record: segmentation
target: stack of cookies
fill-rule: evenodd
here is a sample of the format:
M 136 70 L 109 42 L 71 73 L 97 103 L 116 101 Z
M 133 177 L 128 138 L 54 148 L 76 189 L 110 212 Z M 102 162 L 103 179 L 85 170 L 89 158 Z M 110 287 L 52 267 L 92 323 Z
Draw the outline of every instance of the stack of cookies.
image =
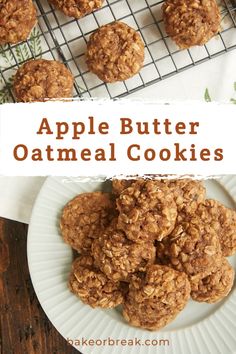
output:
M 65 206 L 62 213 L 60 225 L 64 241 L 79 253 L 73 264 L 68 286 L 83 302 L 93 307 L 112 308 L 122 304 L 124 318 L 132 325 L 151 330 L 157 330 L 171 322 L 183 309 L 190 298 L 200 302 L 214 303 L 227 296 L 233 284 L 234 271 L 225 257 L 236 253 L 236 211 L 227 208 L 215 200 L 207 200 L 205 188 L 201 182 L 189 179 L 167 180 L 151 180 L 139 179 L 137 180 L 113 180 L 112 194 L 99 192 L 80 194 Z

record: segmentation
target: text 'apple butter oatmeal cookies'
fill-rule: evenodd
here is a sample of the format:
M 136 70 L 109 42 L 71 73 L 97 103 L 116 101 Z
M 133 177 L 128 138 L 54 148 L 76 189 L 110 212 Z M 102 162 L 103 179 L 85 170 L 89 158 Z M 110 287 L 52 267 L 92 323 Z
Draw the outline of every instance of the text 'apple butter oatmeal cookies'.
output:
M 107 277 L 115 281 L 128 281 L 132 273 L 139 271 L 146 271 L 147 266 L 154 263 L 156 256 L 156 250 L 152 242 L 136 243 L 126 238 L 125 234 L 121 230 L 117 230 L 117 223 L 115 219 L 109 227 L 104 230 L 96 240 L 95 239 L 92 245 L 92 255 L 94 256 L 95 262 L 99 269 L 107 275 Z
M 81 256 L 73 262 L 72 269 L 69 280 L 69 287 L 72 292 L 76 295 L 85 303 L 93 307 L 112 308 L 117 306 L 123 302 L 123 295 L 122 291 L 118 282 L 113 282 L 106 277 L 102 272 L 94 267 L 93 262 L 93 258 L 90 256 Z
M 113 82 L 126 80 L 139 72 L 143 65 L 144 59 L 144 44 L 139 33 L 124 23 L 117 21 L 101 27 L 94 32 L 90 37 L 87 48 L 86 60 L 89 70 L 98 76 L 102 81 L 111 83 Z
M 226 207 L 216 200 L 209 199 L 204 202 L 206 203 L 198 205 L 197 213 L 205 223 L 209 223 L 214 228 L 218 235 L 220 240 L 222 252 L 225 257 L 233 255 L 236 251 L 236 211 L 232 209 Z
M 70 17 L 73 17 L 78 19 L 84 16 L 101 7 L 104 1 L 105 0 L 49 0 L 49 2 L 55 6 L 55 8 L 61 11 L 66 15 Z
M 107 226 L 108 226 L 115 213 L 114 203 L 108 193 L 96 192 L 92 193 L 87 193 L 81 194 L 74 198 L 64 207 L 61 218 L 60 223 L 61 232 L 65 242 L 69 244 L 71 247 L 79 252 L 87 252 L 91 250 L 92 241 L 99 236 L 100 232 Z
M 194 216 L 188 221 L 183 221 L 178 224 L 170 235 L 160 243 L 157 243 L 157 260 L 175 269 L 187 273 L 191 282 L 191 277 L 198 274 L 202 277 L 206 276 L 219 267 L 222 261 L 222 253 L 218 236 L 213 227 L 210 225 L 203 222 L 200 217 Z
M 146 274 L 140 277 L 134 277 L 131 281 L 128 294 L 125 299 L 123 310 L 123 316 L 131 325 L 151 330 L 157 330 L 165 326 L 174 319 L 185 306 L 190 297 L 190 285 L 186 274 L 174 270 L 165 266 L 153 265 L 148 268 Z
M 14 78 L 13 85 L 14 94 L 18 102 L 41 102 L 50 99 L 70 98 L 72 96 L 73 84 L 74 80 L 72 74 L 65 66 L 65 65 L 57 61 L 41 59 L 37 59 L 35 60 L 31 60 L 22 65 L 18 70 Z
M 7 44 L 13 44 L 18 43 L 27 39 L 31 31 L 35 25 L 37 21 L 36 14 L 36 9 L 33 4 L 32 0 L 1 0 L 0 3 L 0 45 Z
M 118 223 L 118 228 L 122 229 L 130 240 L 141 242 L 155 239 L 160 241 L 165 237 L 170 234 L 174 228 L 177 215 L 177 208 L 173 198 L 173 194 L 165 183 L 158 181 L 152 181 L 138 180 L 131 186 L 123 191 L 117 200 L 117 208 L 119 212 Z
M 191 295 L 193 300 L 200 302 L 214 303 L 219 301 L 228 295 L 233 285 L 234 277 L 235 273 L 234 270 L 226 259 L 224 258 L 221 265 L 214 271 L 207 276 L 199 279 L 196 277 L 195 281 L 191 280 Z
M 221 18 L 219 8 L 215 0 L 166 0 L 163 5 L 163 16 L 166 32 L 176 43 L 182 49 L 197 45 L 202 45 L 209 41 L 212 37 L 218 33 L 220 29 L 220 24 Z

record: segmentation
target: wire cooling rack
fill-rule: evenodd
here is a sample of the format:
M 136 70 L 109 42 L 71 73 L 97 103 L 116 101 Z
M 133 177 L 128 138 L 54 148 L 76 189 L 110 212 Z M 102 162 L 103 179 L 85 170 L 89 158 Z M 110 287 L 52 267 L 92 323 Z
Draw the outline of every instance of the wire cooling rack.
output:
M 102 8 L 79 20 L 72 19 L 53 9 L 46 0 L 35 0 L 38 13 L 38 24 L 27 41 L 19 45 L 5 46 L 0 48 L 0 101 L 5 102 L 14 100 L 11 88 L 12 77 L 19 66 L 29 59 L 41 57 L 48 59 L 59 59 L 71 70 L 75 78 L 74 96 L 91 97 L 108 97 L 112 98 L 125 96 L 138 90 L 190 68 L 236 48 L 236 0 L 223 0 L 220 4 L 222 17 L 221 32 L 205 45 L 201 47 L 194 47 L 188 50 L 180 50 L 166 34 L 163 23 L 161 8 L 163 1 L 149 0 L 106 0 Z M 123 82 L 108 84 L 102 82 L 93 74 L 88 71 L 85 61 L 86 44 L 91 33 L 102 25 L 116 20 L 121 20 L 139 31 L 145 43 L 145 62 L 141 72 L 132 78 Z

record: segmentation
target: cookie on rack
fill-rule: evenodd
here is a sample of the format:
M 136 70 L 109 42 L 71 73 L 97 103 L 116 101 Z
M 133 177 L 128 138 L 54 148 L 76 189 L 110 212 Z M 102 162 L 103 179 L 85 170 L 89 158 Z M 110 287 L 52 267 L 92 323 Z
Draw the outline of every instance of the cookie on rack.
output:
M 108 193 L 95 192 L 93 193 L 88 193 L 80 194 L 73 199 L 64 207 L 61 218 L 60 223 L 61 232 L 65 242 L 71 246 L 71 247 L 79 252 L 90 252 L 93 240 L 97 238 L 102 230 L 107 226 L 108 226 L 115 213 L 114 204 Z
M 44 101 L 48 99 L 63 98 L 70 98 L 72 94 L 74 80 L 72 74 L 65 66 L 65 65 L 57 61 L 41 59 L 34 60 L 31 60 L 22 65 L 18 70 L 14 78 L 13 87 L 15 97 L 18 102 L 29 102 Z
M 214 303 L 219 301 L 228 295 L 233 285 L 235 272 L 234 270 L 227 260 L 224 258 L 221 265 L 214 271 L 204 278 L 200 278 L 196 277 L 196 279 L 191 281 L 191 296 L 193 300 L 200 302 Z
M 86 60 L 89 70 L 98 76 L 102 81 L 110 83 L 125 80 L 133 76 L 139 72 L 143 65 L 144 59 L 144 44 L 140 35 L 133 28 L 122 22 L 117 21 L 103 26 L 96 30 L 90 37 L 87 48 Z
M 165 266 L 157 265 L 153 265 L 148 268 L 147 273 L 133 278 L 130 283 L 129 290 L 124 302 L 123 315 L 127 322 L 134 326 L 144 328 L 150 330 L 157 330 L 165 326 L 170 322 L 174 320 L 177 315 L 181 312 L 187 303 L 190 297 L 190 284 L 187 275 Z
M 31 31 L 37 22 L 36 12 L 36 8 L 33 4 L 32 0 L 1 0 L 0 5 L 0 45 L 7 44 L 15 44 L 25 40 L 29 37 Z
M 104 0 L 53 0 L 49 0 L 49 2 L 55 6 L 55 8 L 61 11 L 66 15 L 70 17 L 73 17 L 77 19 L 81 18 L 88 14 L 89 14 L 93 11 L 102 7 Z
M 69 286 L 70 290 L 84 302 L 92 307 L 113 308 L 119 305 L 123 302 L 123 291 L 122 287 L 119 282 L 113 282 L 106 277 L 101 271 L 94 267 L 93 258 L 87 255 L 78 257 L 72 264 L 72 270 L 69 279 Z
M 187 48 L 198 45 L 203 45 L 219 32 L 220 28 L 221 17 L 219 8 L 215 0 L 166 0 L 162 6 L 163 12 L 163 16 L 166 32 L 175 42 L 181 49 Z
M 100 235 L 92 244 L 92 254 L 94 257 L 96 266 L 110 279 L 114 281 L 128 281 L 133 273 L 146 270 L 147 266 L 154 263 L 156 256 L 156 250 L 153 243 L 151 242 L 136 243 L 126 238 L 125 233 L 117 229 L 117 219 L 114 219 L 110 225 Z

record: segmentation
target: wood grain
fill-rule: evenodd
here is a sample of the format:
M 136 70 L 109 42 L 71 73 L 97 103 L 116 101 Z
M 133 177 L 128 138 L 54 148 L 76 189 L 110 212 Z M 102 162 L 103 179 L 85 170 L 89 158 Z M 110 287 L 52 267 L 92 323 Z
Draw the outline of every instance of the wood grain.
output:
M 38 301 L 32 285 L 28 269 L 26 248 L 27 236 L 27 225 L 20 223 L 0 218 L 0 320 L 0 350 L 1 354 L 78 354 L 79 352 L 67 343 L 52 325 L 44 313 Z

